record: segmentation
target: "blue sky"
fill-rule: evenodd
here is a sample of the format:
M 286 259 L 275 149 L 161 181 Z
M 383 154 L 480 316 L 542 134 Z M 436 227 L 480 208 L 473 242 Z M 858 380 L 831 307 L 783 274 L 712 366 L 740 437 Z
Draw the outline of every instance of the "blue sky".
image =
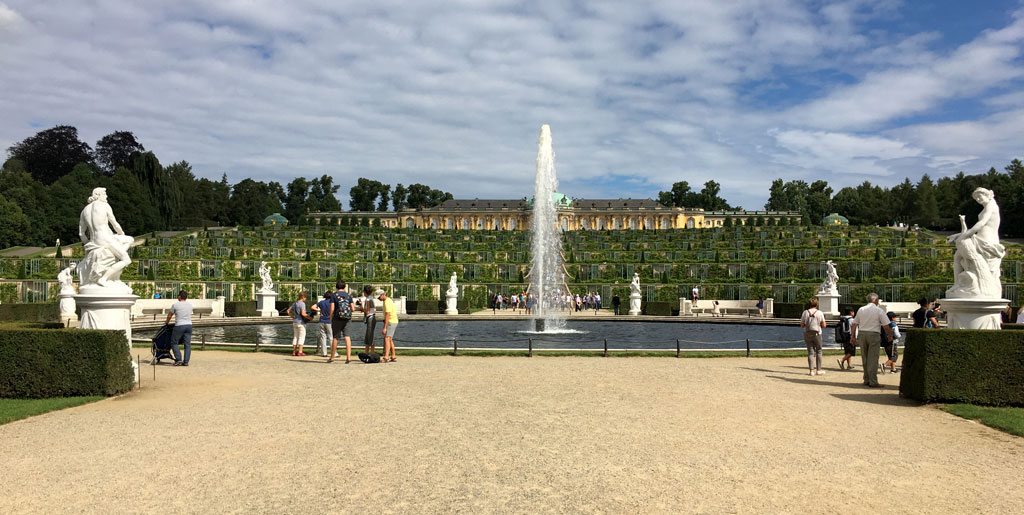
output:
M 726 199 L 750 209 L 763 206 L 772 179 L 827 179 L 835 188 L 869 181 L 889 185 L 927 173 L 934 177 L 999 168 L 1020 155 L 1024 133 L 1024 44 L 1024 6 L 1018 1 L 903 2 L 894 0 L 805 1 L 489 2 L 476 0 L 417 2 L 262 1 L 250 0 L 149 2 L 0 0 L 0 144 L 5 148 L 43 128 L 70 123 L 90 143 L 115 130 L 130 130 L 165 163 L 187 159 L 200 177 L 288 181 L 328 173 L 342 186 L 341 199 L 360 176 L 392 184 L 426 183 L 465 198 L 519 198 L 532 193 L 537 134 L 542 123 L 551 124 L 562 192 L 575 197 L 651 197 L 683 179 L 698 189 L 709 178 L 720 182 Z

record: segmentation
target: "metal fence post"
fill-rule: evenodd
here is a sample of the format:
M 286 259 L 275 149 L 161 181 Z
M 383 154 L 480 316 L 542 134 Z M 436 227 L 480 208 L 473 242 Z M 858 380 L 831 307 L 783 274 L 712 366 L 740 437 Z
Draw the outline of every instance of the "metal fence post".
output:
M 458 347 L 457 338 L 453 338 L 453 356 L 456 356 L 458 351 Z
M 678 359 L 681 355 L 681 348 L 679 339 L 676 339 L 676 351 L 677 351 L 676 356 Z
M 746 339 L 746 357 L 748 357 L 748 359 L 751 355 L 750 344 L 750 340 L 748 339 Z
M 260 343 L 259 339 L 257 339 L 255 345 L 254 353 L 259 351 L 259 347 Z
M 532 338 L 529 338 L 528 341 L 528 357 L 532 357 Z
M 604 357 L 607 357 L 608 355 L 608 346 L 607 339 L 604 339 Z
M 201 334 L 201 350 L 205 350 L 206 341 L 206 337 L 204 333 L 202 336 Z

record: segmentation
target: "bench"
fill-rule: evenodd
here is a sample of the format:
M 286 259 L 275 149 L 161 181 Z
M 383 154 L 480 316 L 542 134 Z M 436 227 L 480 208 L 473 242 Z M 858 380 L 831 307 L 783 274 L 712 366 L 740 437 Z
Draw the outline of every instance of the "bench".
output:
M 757 305 L 758 300 L 718 300 L 719 303 L 718 308 L 720 314 L 745 314 L 748 316 L 757 316 L 759 311 Z M 713 306 L 714 299 L 708 300 L 698 300 L 695 305 L 690 301 L 685 299 L 681 299 L 681 306 L 680 314 L 684 314 L 687 307 L 690 314 L 696 314 L 700 313 L 709 314 L 713 312 L 714 304 Z M 765 316 L 772 317 L 772 308 L 773 304 L 772 299 L 765 299 L 764 304 Z
M 178 300 L 174 299 L 139 299 L 132 305 L 131 312 L 132 317 L 154 317 L 158 318 L 167 314 L 172 306 Z M 198 317 L 224 317 L 224 297 L 219 297 L 216 299 L 187 299 L 193 306 L 193 313 Z

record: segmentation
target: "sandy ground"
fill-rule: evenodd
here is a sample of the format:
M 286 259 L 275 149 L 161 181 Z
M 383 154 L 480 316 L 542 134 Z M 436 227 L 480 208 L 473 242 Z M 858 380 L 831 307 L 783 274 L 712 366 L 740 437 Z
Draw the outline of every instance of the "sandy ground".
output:
M 862 387 L 859 373 L 830 369 L 826 376 L 808 377 L 801 358 L 542 358 L 404 357 L 389 365 L 325 364 L 318 358 L 212 351 L 195 353 L 190 368 L 159 367 L 155 384 L 147 365 L 141 392 L 0 426 L 1 513 L 303 513 L 544 512 L 802 513 L 1021 513 L 1024 508 L 1024 440 L 897 397 L 898 375 L 885 375 L 882 390 Z

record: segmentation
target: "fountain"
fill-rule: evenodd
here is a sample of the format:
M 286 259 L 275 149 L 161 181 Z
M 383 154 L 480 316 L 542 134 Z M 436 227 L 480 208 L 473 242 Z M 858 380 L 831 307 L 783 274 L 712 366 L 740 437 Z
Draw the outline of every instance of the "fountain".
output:
M 535 329 L 540 332 L 564 329 L 565 321 L 557 306 L 560 297 L 567 293 L 561 289 L 565 283 L 561 255 L 561 232 L 557 217 L 557 212 L 553 197 L 557 190 L 558 184 L 555 170 L 550 127 L 546 124 L 541 127 L 538 143 L 538 149 L 531 229 L 532 268 L 530 274 L 530 293 L 535 296 Z

